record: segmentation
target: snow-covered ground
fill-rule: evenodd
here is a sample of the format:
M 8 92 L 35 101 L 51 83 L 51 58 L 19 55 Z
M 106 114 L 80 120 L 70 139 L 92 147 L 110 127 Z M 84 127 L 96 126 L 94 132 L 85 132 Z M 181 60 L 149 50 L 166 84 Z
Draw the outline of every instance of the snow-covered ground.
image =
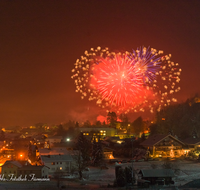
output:
M 180 169 L 180 171 L 173 180 L 175 181 L 175 186 L 178 186 L 183 185 L 195 179 L 199 179 L 200 177 L 200 162 L 194 161 L 178 160 L 176 160 L 171 162 L 174 166 L 175 167 Z M 105 169 L 101 170 L 102 169 L 90 167 L 90 171 L 88 172 L 89 176 L 89 179 L 87 180 L 88 184 L 90 182 L 95 182 L 101 184 L 113 184 L 113 182 L 115 178 L 115 164 L 108 164 L 109 169 Z M 152 169 L 151 165 L 154 164 L 158 167 L 156 168 L 162 168 L 164 161 L 147 161 L 149 162 L 143 161 L 145 162 L 135 162 L 134 161 L 133 166 L 136 171 L 138 171 L 142 169 Z M 128 166 L 132 166 L 132 163 L 123 163 L 125 164 L 121 164 L 123 168 L 124 167 Z
M 113 184 L 115 177 L 115 164 L 107 164 L 107 165 L 109 169 L 102 169 L 94 167 L 89 167 L 91 171 L 85 171 L 84 174 L 86 178 L 83 182 L 79 181 L 75 182 L 78 184 L 86 184 L 89 186 L 88 187 L 93 184 L 94 186 L 94 184 L 99 187 L 102 186 L 106 186 L 109 184 Z M 177 160 L 175 161 L 170 162 L 173 163 L 175 167 L 179 168 L 180 170 L 179 174 L 176 174 L 176 176 L 173 180 L 175 181 L 175 186 L 178 186 L 183 185 L 195 179 L 199 179 L 200 177 L 200 162 L 195 161 Z M 133 166 L 136 171 L 138 171 L 142 169 L 152 169 L 151 165 L 154 164 L 158 167 L 156 168 L 162 168 L 164 161 L 147 161 L 149 162 L 143 161 L 145 162 L 135 162 L 134 161 Z M 132 163 L 125 163 L 120 165 L 123 167 L 130 166 L 132 166 Z M 68 184 L 70 187 L 70 183 L 73 184 L 73 182 L 69 182 Z
M 95 167 L 89 167 L 89 171 L 84 171 L 84 173 L 85 179 L 81 181 L 77 179 L 75 180 L 70 179 L 70 180 L 65 179 L 65 180 L 60 182 L 60 185 L 65 185 L 67 190 L 68 189 L 102 189 L 101 186 L 105 187 L 109 184 L 113 184 L 115 177 L 115 164 L 107 164 L 108 168 L 109 169 L 102 169 Z M 173 164 L 180 169 L 180 173 L 176 175 L 174 179 L 175 183 L 175 186 L 178 186 L 183 185 L 195 179 L 199 179 L 200 177 L 200 162 L 195 161 L 177 160 L 176 161 L 172 161 Z M 0 190 L 5 190 L 23 189 L 21 190 L 30 189 L 30 190 L 37 189 L 42 189 L 40 190 L 48 189 L 51 187 L 50 189 L 58 189 L 56 186 L 56 181 L 53 181 L 49 182 L 42 182 L 41 184 L 32 182 L 31 184 L 26 182 L 27 183 L 18 183 L 14 182 L 10 183 L 0 183 Z M 152 169 L 150 165 L 154 164 L 158 167 L 156 168 L 161 168 L 164 161 L 147 161 L 149 162 L 143 161 L 145 162 L 134 162 L 133 165 L 135 170 L 138 171 L 141 169 Z M 123 167 L 130 166 L 132 166 L 132 163 L 125 163 L 120 165 Z

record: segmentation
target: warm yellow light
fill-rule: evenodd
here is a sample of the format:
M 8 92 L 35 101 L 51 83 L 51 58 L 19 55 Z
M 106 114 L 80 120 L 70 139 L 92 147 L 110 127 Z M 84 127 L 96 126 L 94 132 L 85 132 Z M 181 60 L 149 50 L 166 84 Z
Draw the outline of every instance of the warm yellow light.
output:
M 109 157 L 110 159 L 114 159 L 113 155 L 110 155 Z
M 24 155 L 20 154 L 20 158 L 21 157 Z
M 117 141 L 118 144 L 120 144 L 124 141 Z

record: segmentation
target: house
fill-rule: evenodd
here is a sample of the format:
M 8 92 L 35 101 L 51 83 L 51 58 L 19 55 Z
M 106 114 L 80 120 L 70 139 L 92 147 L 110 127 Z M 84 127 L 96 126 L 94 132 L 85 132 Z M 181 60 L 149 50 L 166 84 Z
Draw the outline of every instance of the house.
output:
M 82 127 L 78 128 L 79 131 L 83 133 L 83 135 L 88 136 L 92 138 L 96 138 L 97 142 L 99 137 L 101 138 L 99 139 L 103 139 L 108 136 L 108 137 L 115 136 L 117 134 L 117 130 L 113 128 L 100 127 L 96 128 L 97 127 L 93 128 L 87 128 Z
M 71 153 L 64 147 L 54 147 L 49 149 L 45 148 L 38 148 L 37 156 L 42 157 L 40 156 L 49 155 L 67 155 Z
M 46 138 L 47 139 L 45 141 L 49 142 L 50 146 L 50 147 L 55 143 L 61 143 L 63 139 L 62 136 L 54 136 Z
M 125 141 L 123 140 L 122 140 L 117 136 L 113 136 L 115 137 L 107 137 L 103 140 L 114 143 L 118 143 L 120 144 Z
M 24 128 L 19 132 L 22 134 L 27 137 L 37 135 L 38 133 L 38 129 L 30 128 Z
M 15 127 L 5 127 L 7 128 L 2 128 L 2 132 L 3 131 L 6 133 L 14 133 L 16 131 Z
M 2 148 L 2 150 L 0 152 L 2 156 L 8 160 L 10 160 L 14 158 L 15 158 L 15 153 L 14 149 L 10 149 L 5 147 L 6 148 Z
M 60 171 L 68 173 L 72 172 L 71 171 L 71 170 L 73 159 L 71 155 L 69 154 L 67 155 L 43 155 L 41 156 L 41 160 L 42 164 L 48 167 L 49 169 L 49 174 L 53 176 L 56 171 Z
M 103 155 L 105 159 L 114 159 L 113 155 L 113 151 L 115 150 L 112 149 L 107 147 L 103 147 Z
M 38 146 L 39 147 L 44 147 L 45 143 L 46 143 L 45 138 L 46 140 L 46 136 L 42 135 L 35 135 L 33 136 L 34 142 L 34 144 Z
M 120 138 L 118 139 L 123 139 L 132 138 L 133 136 L 133 134 L 130 134 L 126 132 L 118 132 L 117 135 L 114 135 Z
M 155 184 L 164 184 L 162 185 L 167 184 L 165 185 L 171 184 L 173 183 L 172 178 L 175 177 L 174 173 L 172 169 L 150 169 L 148 170 L 140 170 L 138 174 L 138 178 L 144 180 L 150 181 L 150 184 L 154 185 Z
M 21 164 L 17 161 L 7 161 L 1 166 L 2 168 L 1 175 L 4 175 L 4 178 L 8 179 L 10 178 L 9 175 L 14 174 L 15 176 L 19 176 L 19 168 L 23 167 L 22 166 L 22 164 Z
M 163 156 L 170 157 L 180 156 L 184 154 L 185 143 L 184 143 L 173 136 L 169 134 L 167 135 L 161 134 L 157 134 L 151 136 L 140 144 L 141 145 L 145 148 L 149 150 L 149 151 L 152 156 L 163 157 Z
M 18 170 L 18 174 L 23 176 L 21 177 L 24 178 L 25 176 L 25 175 L 29 178 L 31 178 L 33 174 L 35 176 L 33 177 L 40 178 L 47 178 L 49 174 L 49 169 L 48 167 L 44 165 L 42 166 L 26 165 L 24 166 L 19 168 Z
M 45 166 L 40 166 L 24 165 L 21 163 L 17 161 L 7 161 L 1 166 L 2 168 L 1 176 L 5 175 L 4 176 L 4 178 L 9 179 L 10 179 L 11 175 L 18 177 L 21 176 L 23 179 L 26 176 L 28 180 L 31 176 L 28 176 L 34 174 L 34 177 L 39 178 L 47 178 L 48 176 L 48 174 L 49 168 Z

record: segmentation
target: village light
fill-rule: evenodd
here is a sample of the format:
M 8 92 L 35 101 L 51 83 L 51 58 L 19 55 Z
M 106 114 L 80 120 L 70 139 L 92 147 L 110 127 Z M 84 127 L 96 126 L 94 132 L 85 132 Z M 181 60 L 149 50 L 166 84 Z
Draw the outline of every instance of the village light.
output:
M 67 138 L 66 141 L 69 142 L 70 140 L 70 138 Z
M 114 159 L 113 155 L 110 155 L 109 157 L 110 159 Z
M 122 144 L 123 141 L 117 141 L 118 144 Z

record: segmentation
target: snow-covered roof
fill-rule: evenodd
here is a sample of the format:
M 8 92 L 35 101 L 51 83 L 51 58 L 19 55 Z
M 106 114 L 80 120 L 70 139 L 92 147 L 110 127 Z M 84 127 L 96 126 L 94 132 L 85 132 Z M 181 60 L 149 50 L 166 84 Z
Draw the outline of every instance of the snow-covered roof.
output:
M 2 167 L 8 164 L 12 164 L 20 168 L 22 167 L 22 164 L 17 161 L 11 161 L 7 160 L 3 165 Z
M 143 177 L 173 177 L 175 176 L 173 170 L 171 169 L 151 169 L 147 170 L 140 170 L 139 174 L 140 173 L 141 173 Z
M 58 162 L 73 161 L 73 159 L 71 155 L 42 155 L 41 158 L 42 162 L 45 163 Z
M 60 155 L 58 154 L 62 155 L 66 155 L 71 153 L 65 148 L 59 147 L 55 147 L 50 149 L 44 148 L 43 149 L 39 148 L 38 150 L 41 156 L 42 155 Z
M 151 136 L 146 140 L 139 145 L 148 146 L 153 146 L 155 145 L 164 139 L 168 137 L 169 137 L 175 140 L 176 142 L 177 140 L 180 144 L 184 145 L 185 144 L 181 141 L 177 139 L 171 135 L 170 134 L 166 135 L 162 134 L 156 134 L 152 136 Z

